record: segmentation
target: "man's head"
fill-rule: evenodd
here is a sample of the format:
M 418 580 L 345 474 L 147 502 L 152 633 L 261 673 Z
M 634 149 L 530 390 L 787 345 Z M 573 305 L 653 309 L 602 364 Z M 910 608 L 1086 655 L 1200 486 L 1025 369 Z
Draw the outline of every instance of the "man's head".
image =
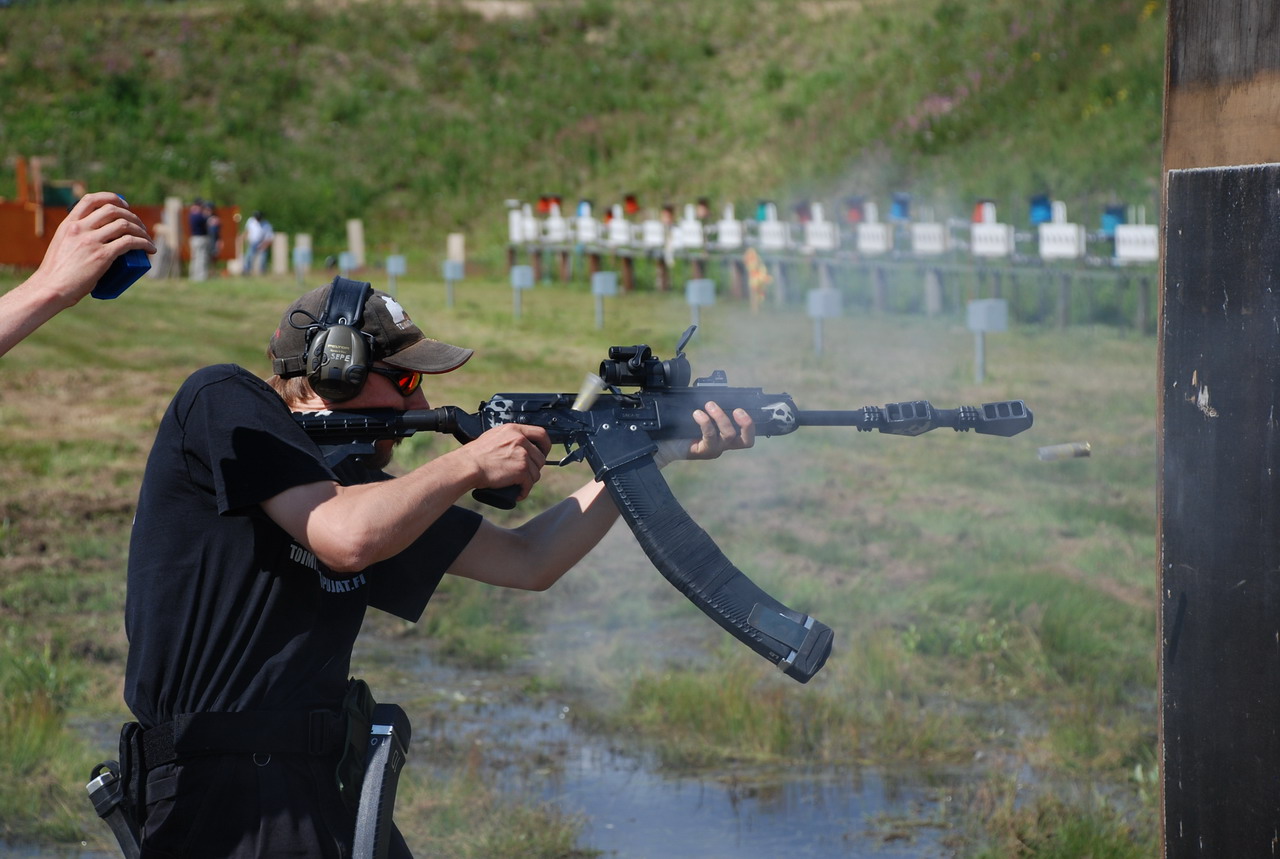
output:
M 428 374 L 445 373 L 457 368 L 470 359 L 473 351 L 427 338 L 394 298 L 363 283 L 338 277 L 331 283 L 304 294 L 286 310 L 268 348 L 275 375 L 281 380 L 298 380 L 275 385 L 289 403 L 297 402 L 313 391 L 331 402 L 343 402 L 357 396 L 370 376 L 378 373 L 376 365 Z

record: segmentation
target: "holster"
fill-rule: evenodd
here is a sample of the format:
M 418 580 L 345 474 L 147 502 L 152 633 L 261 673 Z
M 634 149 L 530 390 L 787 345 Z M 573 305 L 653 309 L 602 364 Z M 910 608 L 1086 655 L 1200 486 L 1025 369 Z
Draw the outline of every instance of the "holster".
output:
M 344 805 L 353 813 L 357 812 L 368 758 L 373 713 L 376 703 L 367 684 L 363 680 L 351 678 L 341 707 L 345 737 L 335 775 L 339 792 Z
M 119 744 L 119 755 L 121 790 L 121 804 L 126 814 L 141 828 L 145 817 L 145 790 L 146 776 L 143 760 L 143 728 L 138 722 L 127 722 L 122 725 Z
M 139 859 L 141 854 L 140 835 L 144 810 L 142 790 L 145 779 L 141 764 L 141 727 L 136 723 L 126 723 L 122 728 L 120 742 L 120 760 L 103 761 L 93 768 L 86 788 L 95 812 L 111 828 L 125 859 Z

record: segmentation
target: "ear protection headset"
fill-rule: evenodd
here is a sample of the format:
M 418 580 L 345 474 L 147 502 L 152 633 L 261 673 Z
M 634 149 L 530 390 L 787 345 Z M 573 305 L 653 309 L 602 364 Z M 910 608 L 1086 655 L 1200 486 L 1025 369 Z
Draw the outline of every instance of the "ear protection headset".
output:
M 306 374 L 312 389 L 320 396 L 331 401 L 346 401 L 358 395 L 367 379 L 372 360 L 372 338 L 360 330 L 365 300 L 371 291 L 371 284 L 335 277 L 323 316 L 308 337 L 305 359 Z

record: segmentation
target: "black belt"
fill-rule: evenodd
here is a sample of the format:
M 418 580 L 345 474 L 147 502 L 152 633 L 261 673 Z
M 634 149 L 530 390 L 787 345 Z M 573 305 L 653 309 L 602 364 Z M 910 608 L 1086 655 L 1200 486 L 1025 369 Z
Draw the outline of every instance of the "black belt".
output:
M 341 713 L 329 710 L 306 711 L 265 711 L 183 714 L 143 732 L 142 743 L 143 767 L 148 769 L 180 759 L 208 755 L 235 753 L 293 754 L 319 756 L 338 753 L 346 738 Z

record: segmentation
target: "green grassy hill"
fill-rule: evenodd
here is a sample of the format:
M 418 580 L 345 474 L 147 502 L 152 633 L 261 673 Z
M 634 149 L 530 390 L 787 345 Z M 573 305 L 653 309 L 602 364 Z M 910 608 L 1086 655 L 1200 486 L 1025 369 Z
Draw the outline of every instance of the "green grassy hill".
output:
M 749 214 L 758 198 L 827 201 L 830 211 L 844 197 L 905 191 L 940 216 L 964 216 L 980 196 L 997 200 L 1003 221 L 1026 223 L 1028 195 L 1046 193 L 1066 202 L 1072 219 L 1096 227 L 1104 204 L 1157 204 L 1165 11 L 1158 0 L 997 0 L 976 4 L 953 0 L 698 0 L 543 0 L 342 2 L 254 0 L 18 0 L 0 13 L 0 155 L 56 155 L 55 174 L 151 203 L 173 194 L 265 209 L 279 230 L 313 232 L 320 252 L 340 241 L 346 217 L 364 217 L 373 246 L 436 247 L 447 230 L 472 233 L 472 248 L 498 244 L 505 229 L 502 200 L 554 193 L 607 205 L 634 191 L 646 208 L 705 196 Z M 13 193 L 13 166 L 0 165 L 0 195 Z

